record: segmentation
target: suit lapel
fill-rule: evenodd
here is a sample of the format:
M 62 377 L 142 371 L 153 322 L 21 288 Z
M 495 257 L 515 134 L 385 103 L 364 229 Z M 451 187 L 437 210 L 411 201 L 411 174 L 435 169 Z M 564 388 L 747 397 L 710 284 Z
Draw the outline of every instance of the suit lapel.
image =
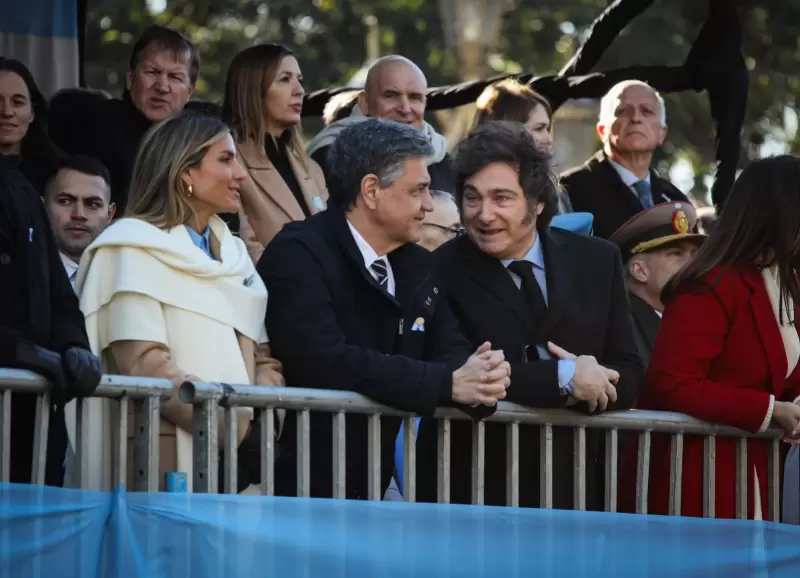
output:
M 598 177 L 597 191 L 607 190 L 612 191 L 626 204 L 637 213 L 643 210 L 641 203 L 628 186 L 626 186 L 602 149 L 587 163 Z
M 240 144 L 238 150 L 244 166 L 258 188 L 278 206 L 293 221 L 303 220 L 305 216 L 296 199 L 280 174 L 257 143 L 251 140 Z M 303 173 L 295 172 L 306 196 L 308 186 L 304 182 Z M 296 170 L 296 165 L 292 161 L 292 167 Z M 313 207 L 313 204 L 309 203 L 309 207 Z
M 458 251 L 467 264 L 466 269 L 473 281 L 497 298 L 502 305 L 509 308 L 520 322 L 531 335 L 535 334 L 531 313 L 522 293 L 517 287 L 508 272 L 500 261 L 480 251 L 466 235 L 457 240 L 458 246 Z
M 543 326 L 537 333 L 542 340 L 546 340 L 559 322 L 570 297 L 572 289 L 572 283 L 575 271 L 573 263 L 575 259 L 569 253 L 568 246 L 549 229 L 539 232 L 543 250 L 546 276 L 548 300 L 548 309 Z
M 372 287 L 399 308 L 400 304 L 398 300 L 384 289 L 375 279 L 367 269 L 362 254 L 357 245 L 350 230 L 345 213 L 337 206 L 331 206 L 318 217 L 327 217 L 330 221 L 344 253 L 355 271 L 360 276 Z M 402 275 L 395 271 L 392 264 L 392 271 L 394 276 L 396 295 L 398 291 L 398 282 L 402 285 L 404 281 L 399 279 Z
M 760 273 L 754 269 L 743 274 L 743 278 L 752 290 L 752 297 L 751 301 L 755 320 L 759 335 L 768 359 L 772 381 L 773 392 L 777 395 L 781 393 L 784 387 L 788 365 L 783 342 L 775 315 Z
M 322 200 L 321 193 L 307 170 L 304 168 L 299 160 L 293 152 L 289 151 L 288 156 L 289 161 L 296 177 L 310 214 L 314 214 L 320 211 L 317 205 Z
M 631 307 L 631 311 L 635 322 L 641 329 L 644 336 L 645 336 L 647 345 L 650 352 L 652 351 L 658 331 L 660 323 L 660 318 L 653 308 L 636 295 L 630 292 L 628 294 Z

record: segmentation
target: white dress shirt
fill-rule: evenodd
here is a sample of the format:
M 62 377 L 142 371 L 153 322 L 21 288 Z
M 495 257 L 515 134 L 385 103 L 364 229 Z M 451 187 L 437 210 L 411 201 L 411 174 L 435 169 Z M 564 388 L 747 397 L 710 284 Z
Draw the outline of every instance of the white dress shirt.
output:
M 364 238 L 348 220 L 348 226 L 359 250 L 363 258 L 366 269 L 375 280 L 379 281 L 376 273 L 371 269 L 371 265 L 378 260 L 382 260 L 387 270 L 387 292 L 394 297 L 395 293 L 395 281 L 391 265 L 385 255 L 380 257 Z
M 62 253 L 59 253 L 61 260 L 71 284 L 74 290 L 76 278 L 79 265 L 69 258 Z

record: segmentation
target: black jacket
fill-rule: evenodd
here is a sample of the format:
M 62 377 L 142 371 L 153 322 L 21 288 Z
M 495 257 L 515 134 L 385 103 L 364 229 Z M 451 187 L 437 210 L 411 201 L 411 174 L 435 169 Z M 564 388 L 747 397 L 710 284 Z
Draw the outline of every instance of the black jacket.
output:
M 638 350 L 643 364 L 646 370 L 650 359 L 660 324 L 661 319 L 654 309 L 640 298 L 633 293 L 629 291 L 629 297 L 633 322 L 634 335 Z
M 439 162 L 428 166 L 429 175 L 431 179 L 430 189 L 443 191 L 451 194 L 455 194 L 455 176 L 452 164 L 452 158 L 449 153 Z M 329 168 L 327 160 L 327 154 L 329 146 L 318 148 L 310 157 L 319 164 L 322 169 L 327 181 L 329 174 Z
M 569 170 L 561 175 L 560 180 L 569 197 L 574 212 L 588 212 L 594 214 L 593 235 L 608 240 L 618 228 L 635 215 L 643 210 L 641 203 L 633 192 L 624 183 L 602 150 L 581 166 Z M 651 190 L 654 204 L 672 201 L 689 202 L 687 197 L 669 181 L 658 176 L 656 172 L 651 170 Z
M 0 155 L 0 367 L 18 367 L 17 348 L 20 342 L 29 342 L 57 352 L 73 347 L 89 348 L 83 315 L 59 256 L 41 198 L 17 168 L 19 164 L 19 158 Z M 34 433 L 36 395 L 17 393 L 12 395 L 11 452 L 11 482 L 30 483 Z M 47 453 L 46 483 L 60 486 L 63 481 L 63 466 L 67 442 L 67 435 L 62 406 L 51 407 Z
M 458 329 L 433 268 L 433 254 L 412 243 L 401 247 L 388 256 L 396 282 L 396 299 L 389 294 L 370 276 L 341 209 L 333 204 L 327 210 L 305 220 L 288 224 L 268 246 L 257 266 L 269 292 L 266 326 L 274 355 L 282 362 L 287 386 L 356 391 L 383 404 L 422 415 L 432 415 L 436 407 L 451 402 L 452 371 L 462 366 L 472 351 Z M 331 415 L 311 414 L 312 496 L 328 497 L 332 494 Z M 367 418 L 352 414 L 347 417 L 347 497 L 367 498 Z M 276 480 L 278 493 L 293 495 L 295 491 L 296 416 L 290 413 L 284 428 Z M 401 420 L 385 416 L 381 421 L 382 489 L 387 488 L 393 471 L 394 444 Z M 410 330 L 418 319 L 424 320 L 424 331 Z M 489 415 L 493 410 L 485 407 L 475 415 Z
M 116 214 L 120 216 L 124 214 L 133 166 L 140 141 L 153 123 L 137 109 L 126 92 L 121 99 L 110 99 L 99 102 L 90 95 L 86 96 L 87 103 L 91 102 L 91 107 L 83 106 L 78 102 L 72 102 L 69 107 L 58 107 L 58 114 L 51 115 L 49 131 L 54 142 L 67 153 L 88 155 L 101 161 L 109 171 L 111 176 L 111 201 L 117 204 Z
M 563 408 L 567 399 L 559 391 L 557 360 L 526 361 L 525 348 L 550 341 L 577 355 L 593 355 L 602 365 L 619 370 L 617 410 L 632 407 L 643 383 L 643 370 L 634 342 L 620 254 L 615 246 L 605 241 L 555 228 L 540 232 L 547 278 L 548 307 L 542 327 L 534 327 L 523 296 L 500 261 L 481 252 L 466 235 L 441 246 L 435 253 L 437 264 L 442 270 L 449 303 L 473 347 L 490 340 L 494 349 L 502 349 L 511 365 L 511 383 L 506 400 L 535 408 Z M 506 459 L 505 425 L 488 423 L 486 427 L 485 499 L 487 505 L 505 505 Z M 520 505 L 536 507 L 539 503 L 539 427 L 520 426 Z M 554 428 L 554 503 L 556 508 L 572 508 L 573 471 L 572 430 Z M 452 423 L 452 479 L 451 496 L 454 503 L 469 503 L 471 428 L 462 423 Z M 587 503 L 590 508 L 603 506 L 597 502 L 602 492 L 602 439 L 589 429 L 587 433 Z M 422 420 L 418 445 L 421 464 L 430 463 L 423 454 L 436 451 L 427 440 L 435 435 L 435 424 Z M 436 487 L 428 484 L 435 476 L 421 468 L 418 488 L 420 500 L 435 501 Z M 588 413 L 588 407 L 583 403 L 573 409 Z

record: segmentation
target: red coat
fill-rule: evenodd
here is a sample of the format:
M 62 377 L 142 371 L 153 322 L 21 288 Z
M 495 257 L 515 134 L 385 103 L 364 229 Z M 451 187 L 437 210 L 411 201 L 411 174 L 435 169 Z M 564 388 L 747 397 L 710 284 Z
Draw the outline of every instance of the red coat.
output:
M 760 271 L 754 267 L 735 267 L 726 272 L 713 289 L 698 293 L 682 288 L 665 309 L 646 376 L 645 388 L 636 406 L 642 409 L 681 412 L 706 421 L 728 425 L 756 433 L 765 424 L 772 394 L 779 401 L 792 401 L 800 392 L 800 370 L 796 369 L 788 379 L 786 354 L 776 319 Z M 703 437 L 685 436 L 681 516 L 702 516 L 703 494 Z M 648 513 L 668 514 L 670 482 L 670 436 L 654 434 L 652 438 Z M 718 437 L 716 441 L 716 518 L 735 518 L 735 439 Z M 748 444 L 748 516 L 753 518 L 753 465 L 758 473 L 762 500 L 762 514 L 767 517 L 767 442 L 752 439 Z M 635 447 L 625 458 L 620 501 L 625 510 L 631 511 L 635 485 Z M 722 270 L 717 268 L 706 279 L 716 279 Z

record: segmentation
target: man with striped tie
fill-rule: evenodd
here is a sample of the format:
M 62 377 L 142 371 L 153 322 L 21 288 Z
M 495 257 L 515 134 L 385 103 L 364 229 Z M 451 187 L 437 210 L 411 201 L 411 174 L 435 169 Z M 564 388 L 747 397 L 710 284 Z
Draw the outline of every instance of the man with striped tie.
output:
M 632 80 L 616 84 L 601 100 L 597 131 L 604 148 L 581 166 L 569 170 L 561 175 L 561 183 L 568 194 L 574 211 L 592 213 L 594 217 L 593 235 L 607 239 L 624 223 L 641 211 L 660 203 L 673 201 L 688 202 L 686 196 L 666 179 L 659 177 L 652 168 L 653 152 L 664 143 L 667 132 L 665 103 L 660 94 L 644 82 Z
M 414 127 L 372 117 L 343 130 L 329 150 L 329 209 L 308 219 L 287 225 L 268 246 L 257 265 L 270 294 L 265 323 L 275 355 L 282 363 L 287 386 L 356 391 L 390 407 L 431 417 L 437 406 L 453 404 L 475 418 L 490 415 L 508 387 L 510 370 L 502 352 L 492 351 L 490 343 L 482 343 L 474 352 L 462 334 L 446 300 L 431 252 L 418 245 L 426 212 L 433 211 L 426 158 L 433 150 L 427 138 Z M 367 417 L 350 414 L 347 418 L 346 496 L 351 499 L 368 499 Z M 311 415 L 311 496 L 330 497 L 332 493 L 332 415 L 317 413 Z M 281 457 L 276 464 L 276 492 L 282 495 L 294 495 L 296 484 L 296 415 L 289 413 L 281 437 Z M 394 445 L 401 419 L 381 416 L 381 496 L 388 486 L 394 470 Z
M 115 204 L 110 202 L 110 175 L 104 165 L 99 161 L 91 157 L 76 155 L 62 160 L 58 171 L 46 186 L 45 203 L 47 213 L 56 241 L 61 259 L 71 283 L 74 287 L 79 263 L 84 250 L 111 222 L 115 213 Z

